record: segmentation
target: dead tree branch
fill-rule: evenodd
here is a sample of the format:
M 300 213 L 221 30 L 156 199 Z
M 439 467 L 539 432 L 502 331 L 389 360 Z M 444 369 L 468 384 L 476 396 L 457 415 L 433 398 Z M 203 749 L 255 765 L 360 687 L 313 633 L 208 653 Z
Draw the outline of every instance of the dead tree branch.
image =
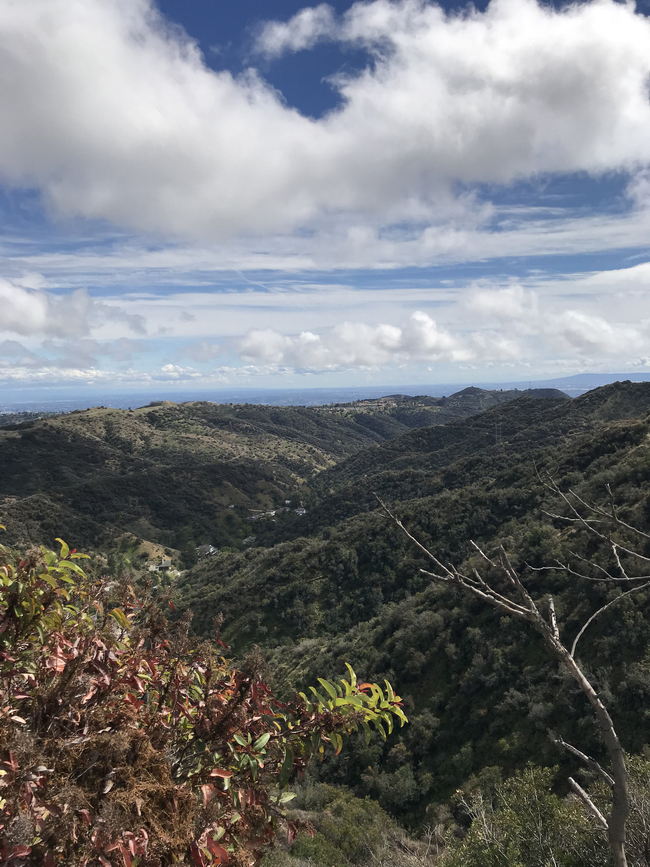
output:
M 611 808 L 606 819 L 575 780 L 569 779 L 573 791 L 606 832 L 615 867 L 628 867 L 625 851 L 626 835 L 626 824 L 630 809 L 627 771 L 624 752 L 608 709 L 574 656 L 577 643 L 591 623 L 614 603 L 629 593 L 643 587 L 635 587 L 603 606 L 590 617 L 579 631 L 570 651 L 562 641 L 552 596 L 546 596 L 547 618 L 529 592 L 503 546 L 499 548 L 496 557 L 489 557 L 475 541 L 470 543 L 484 562 L 497 573 L 510 589 L 503 592 L 494 586 L 494 579 L 486 580 L 475 567 L 464 572 L 452 564 L 446 564 L 408 530 L 379 497 L 377 498 L 384 512 L 397 526 L 435 566 L 435 571 L 419 570 L 435 581 L 451 584 L 508 614 L 526 622 L 541 636 L 547 650 L 579 686 L 591 707 L 609 758 L 610 770 L 606 771 L 581 751 L 561 741 L 562 745 L 607 781 L 612 790 Z M 582 516 L 570 498 L 553 484 L 550 489 L 560 494 L 572 513 L 570 520 L 579 522 L 587 531 L 614 546 L 614 552 L 634 553 L 593 527 L 592 522 Z M 621 523 L 614 511 L 605 516 Z M 588 504 L 576 495 L 576 499 L 583 505 Z M 630 579 L 621 566 L 626 581 Z
M 571 656 L 575 656 L 576 647 L 580 639 L 594 620 L 605 611 L 625 597 L 634 592 L 644 589 L 650 585 L 650 581 L 646 583 L 632 588 L 622 593 L 617 597 L 607 603 L 593 613 L 584 624 L 576 636 L 572 644 L 571 651 L 570 650 Z

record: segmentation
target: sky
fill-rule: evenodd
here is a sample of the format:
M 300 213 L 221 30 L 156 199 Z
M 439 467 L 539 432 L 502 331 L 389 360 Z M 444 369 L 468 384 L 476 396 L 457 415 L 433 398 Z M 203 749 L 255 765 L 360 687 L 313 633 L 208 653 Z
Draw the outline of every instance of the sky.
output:
M 405 0 L 305 4 L 287 0 L 0 0 L 0 393 L 39 387 L 117 388 L 324 387 L 381 384 L 535 380 L 588 371 L 650 371 L 650 0 L 635 4 L 596 0 L 576 4 L 499 0 L 472 5 Z

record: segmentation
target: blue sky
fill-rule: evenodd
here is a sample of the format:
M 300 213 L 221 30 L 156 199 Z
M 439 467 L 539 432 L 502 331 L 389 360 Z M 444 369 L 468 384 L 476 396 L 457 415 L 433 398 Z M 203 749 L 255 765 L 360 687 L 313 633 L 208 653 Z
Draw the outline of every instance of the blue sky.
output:
M 595 0 L 578 5 L 539 5 L 531 0 L 493 0 L 475 7 L 410 0 L 322 3 L 189 0 L 0 0 L 0 391 L 38 387 L 169 388 L 278 387 L 487 381 L 543 378 L 585 371 L 650 370 L 650 6 Z

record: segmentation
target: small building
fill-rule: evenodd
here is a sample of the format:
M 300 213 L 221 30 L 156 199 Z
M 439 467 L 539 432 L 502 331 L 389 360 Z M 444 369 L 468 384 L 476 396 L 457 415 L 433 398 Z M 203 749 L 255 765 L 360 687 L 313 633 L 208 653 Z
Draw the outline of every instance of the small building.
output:
M 158 572 L 169 571 L 173 569 L 172 561 L 171 557 L 165 556 L 160 558 L 160 562 L 156 563 L 149 563 L 148 568 L 148 572 Z
M 201 559 L 218 553 L 219 549 L 211 544 L 205 544 L 197 547 L 195 550 L 198 558 Z

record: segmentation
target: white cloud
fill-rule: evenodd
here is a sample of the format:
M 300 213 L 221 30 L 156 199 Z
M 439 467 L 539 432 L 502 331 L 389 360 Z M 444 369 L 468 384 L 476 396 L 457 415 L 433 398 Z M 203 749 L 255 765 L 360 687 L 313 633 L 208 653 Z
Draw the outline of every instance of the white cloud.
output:
M 199 378 L 203 375 L 190 367 L 186 367 L 171 363 L 167 363 L 161 367 L 156 378 L 168 380 L 187 380 Z
M 646 209 L 650 208 L 650 170 L 646 168 L 637 171 L 632 177 L 627 188 L 627 195 L 638 209 Z
M 255 42 L 255 51 L 269 58 L 276 58 L 287 52 L 294 52 L 303 50 L 313 47 L 317 42 L 332 36 L 336 31 L 336 17 L 333 10 L 328 4 L 323 3 L 317 6 L 304 8 L 297 13 L 287 22 L 275 21 L 266 22 L 260 29 Z
M 600 355 L 626 355 L 647 349 L 650 344 L 647 324 L 637 327 L 627 324 L 606 321 L 604 318 L 587 314 L 581 311 L 571 309 L 555 316 L 549 330 L 551 335 L 580 353 Z
M 630 353 L 639 352 L 650 348 L 650 320 L 635 316 L 630 306 L 621 308 L 621 301 L 628 305 L 635 290 L 634 283 L 641 277 L 647 279 L 647 266 L 639 266 L 624 271 L 604 272 L 582 281 L 582 288 L 588 287 L 592 293 L 598 284 L 608 292 L 604 303 L 600 300 L 600 307 L 611 307 L 610 319 L 601 314 L 565 307 L 560 292 L 557 299 L 549 298 L 542 305 L 538 293 L 517 284 L 503 288 L 479 289 L 470 293 L 465 304 L 466 308 L 479 316 L 498 321 L 504 332 L 507 328 L 513 334 L 543 341 L 543 347 L 549 355 L 553 352 L 553 347 L 572 351 L 576 356 L 602 357 L 629 357 Z M 582 297 L 594 307 L 596 299 L 584 293 Z M 578 281 L 571 295 L 580 297 Z M 620 287 L 627 282 L 627 292 L 620 292 Z
M 504 321 L 513 320 L 521 320 L 535 316 L 537 312 L 537 295 L 531 291 L 518 284 L 499 289 L 493 288 L 477 289 L 470 293 L 466 303 L 469 309 L 478 314 Z
M 103 385 L 109 387 L 117 384 L 127 386 L 149 385 L 159 383 L 165 383 L 169 385 L 190 385 L 196 388 L 203 386 L 221 386 L 233 383 L 254 382 L 256 378 L 272 372 L 278 372 L 273 368 L 253 365 L 235 366 L 221 366 L 203 374 L 199 374 L 191 368 L 184 368 L 174 365 L 165 365 L 158 370 L 148 371 L 135 368 L 110 370 L 93 367 L 76 367 L 53 364 L 42 364 L 37 367 L 29 365 L 6 364 L 0 356 L 0 383 L 7 385 L 43 384 L 48 385 Z
M 223 348 L 218 344 L 214 342 L 206 340 L 201 340 L 190 344 L 183 348 L 182 352 L 182 356 L 200 363 L 203 363 L 211 361 L 223 354 Z M 194 317 L 192 320 L 185 321 L 195 321 Z
M 16 334 L 24 336 L 37 335 L 64 338 L 76 337 L 88 334 L 93 324 L 107 320 L 118 319 L 130 330 L 142 332 L 145 328 L 140 316 L 127 314 L 118 308 L 94 300 L 85 289 L 77 289 L 62 295 L 39 288 L 29 288 L 18 281 L 12 281 L 0 278 L 0 333 Z M 28 282 L 30 286 L 38 284 L 33 275 Z
M 8 332 L 25 336 L 35 334 L 64 336 L 73 336 L 84 333 L 89 329 L 88 320 L 92 305 L 92 300 L 84 290 L 77 290 L 64 297 L 58 297 L 41 290 L 25 288 L 15 283 L 0 279 L 0 332 Z
M 288 335 L 269 329 L 251 330 L 238 345 L 241 356 L 248 361 L 313 371 L 342 370 L 366 367 L 385 367 L 430 362 L 479 365 L 517 364 L 521 367 L 532 364 L 544 365 L 561 350 L 569 354 L 562 359 L 565 364 L 587 363 L 597 367 L 614 359 L 624 360 L 624 365 L 635 364 L 629 357 L 650 349 L 650 319 L 633 323 L 622 321 L 609 321 L 603 316 L 565 307 L 551 298 L 543 302 L 534 291 L 518 286 L 484 288 L 471 291 L 468 299 L 459 301 L 448 313 L 449 324 L 441 325 L 425 312 L 415 311 L 401 326 L 347 322 L 318 333 L 304 331 L 297 335 Z
M 344 322 L 322 335 L 306 331 L 296 336 L 287 336 L 269 329 L 250 331 L 238 346 L 244 360 L 315 370 L 381 366 L 391 363 L 405 363 L 411 361 L 434 361 L 438 360 L 461 361 L 471 358 L 473 353 L 458 340 L 441 327 L 427 314 L 417 310 L 402 327 L 386 324 L 371 325 L 358 322 Z
M 12 340 L 2 340 L 0 343 L 0 365 L 4 362 L 11 361 L 11 363 L 21 367 L 32 367 L 39 364 L 40 360 L 38 356 L 18 341 Z
M 337 39 L 369 48 L 373 60 L 364 71 L 336 79 L 342 107 L 317 121 L 298 114 L 253 72 L 239 78 L 207 68 L 196 46 L 168 27 L 147 0 L 0 0 L 0 111 L 4 123 L 0 140 L 0 175 L 8 184 L 39 187 L 53 206 L 64 213 L 104 219 L 143 230 L 211 239 L 242 233 L 290 230 L 307 225 L 326 228 L 344 215 L 348 224 L 375 225 L 378 212 L 386 224 L 408 220 L 435 224 L 428 257 L 466 246 L 465 229 L 476 227 L 472 204 L 455 208 L 453 184 L 502 183 L 547 172 L 635 170 L 647 163 L 650 120 L 647 82 L 650 71 L 650 21 L 627 4 L 598 0 L 557 11 L 529 0 L 494 0 L 486 11 L 447 15 L 438 7 L 418 0 L 357 2 L 335 26 Z M 323 6 L 304 11 L 281 29 L 278 43 L 294 50 L 331 31 L 331 13 Z

